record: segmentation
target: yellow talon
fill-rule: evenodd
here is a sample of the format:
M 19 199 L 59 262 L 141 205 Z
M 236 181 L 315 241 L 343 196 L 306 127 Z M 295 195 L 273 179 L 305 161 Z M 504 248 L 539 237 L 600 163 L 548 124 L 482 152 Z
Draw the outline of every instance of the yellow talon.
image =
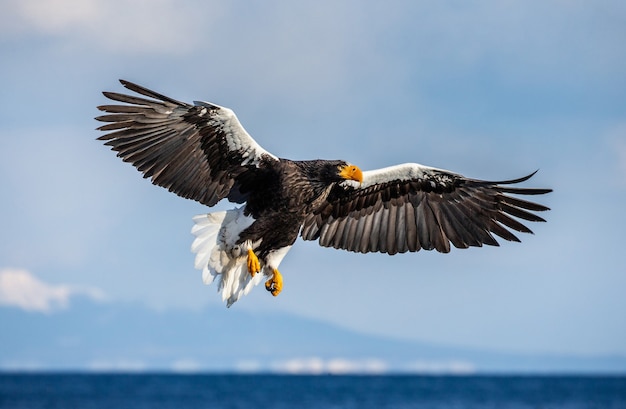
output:
M 251 248 L 250 250 L 249 248 L 248 253 L 247 264 L 248 272 L 254 277 L 255 274 L 261 270 L 260 263 L 257 256 L 256 255 Z
M 283 284 L 283 280 L 282 276 L 277 269 L 274 269 L 272 278 L 265 282 L 265 286 L 268 291 L 271 292 L 273 296 L 277 296 L 282 290 Z

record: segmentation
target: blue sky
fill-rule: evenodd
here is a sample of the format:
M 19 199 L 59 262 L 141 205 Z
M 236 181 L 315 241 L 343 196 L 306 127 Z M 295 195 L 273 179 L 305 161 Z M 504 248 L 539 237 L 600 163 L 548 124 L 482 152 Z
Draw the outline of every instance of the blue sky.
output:
M 484 179 L 508 179 L 540 170 L 527 186 L 552 187 L 555 192 L 539 199 L 553 210 L 545 215 L 549 223 L 530 226 L 536 233 L 496 248 L 454 250 L 449 254 L 361 255 L 321 248 L 315 243 L 298 241 L 281 265 L 286 287 L 276 299 L 259 287 L 232 307 L 252 313 L 288 312 L 370 334 L 459 346 L 518 352 L 626 355 L 626 276 L 621 243 L 626 222 L 626 75 L 626 5 L 620 1 L 527 1 L 287 2 L 124 1 L 0 0 L 0 174 L 3 190 L 0 206 L 0 306 L 45 312 L 72 307 L 72 298 L 80 294 L 108 303 L 134 303 L 161 310 L 180 308 L 194 310 L 221 303 L 214 287 L 203 286 L 190 252 L 192 216 L 209 210 L 157 188 L 97 141 L 96 105 L 105 103 L 102 90 L 121 91 L 117 78 L 129 79 L 183 101 L 208 100 L 233 109 L 252 136 L 271 153 L 292 159 L 343 158 L 367 170 L 404 162 L 417 162 Z M 230 208 L 226 202 L 214 209 Z

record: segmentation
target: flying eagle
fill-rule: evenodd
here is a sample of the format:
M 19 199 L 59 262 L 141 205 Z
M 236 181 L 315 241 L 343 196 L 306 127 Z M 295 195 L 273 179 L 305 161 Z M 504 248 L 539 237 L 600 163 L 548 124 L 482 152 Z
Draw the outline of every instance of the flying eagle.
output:
M 519 219 L 535 222 L 546 221 L 534 212 L 550 210 L 545 206 L 509 195 L 539 195 L 547 193 L 552 189 L 511 187 L 532 177 L 534 173 L 518 179 L 499 181 L 487 181 L 467 178 L 457 173 L 413 163 L 409 163 L 363 172 L 357 166 L 342 160 L 319 160 L 297 161 L 280 158 L 262 148 L 246 131 L 232 110 L 207 102 L 195 101 L 193 105 L 176 100 L 127 81 L 120 80 L 121 84 L 142 97 L 110 92 L 102 93 L 109 99 L 123 103 L 97 107 L 108 114 L 95 118 L 107 123 L 97 129 L 109 132 L 98 138 L 117 152 L 117 156 L 133 165 L 155 184 L 185 198 L 192 199 L 210 207 L 223 199 L 243 205 L 236 209 L 194 216 L 192 252 L 196 253 L 195 267 L 202 270 L 203 281 L 208 285 L 216 278 L 224 301 L 230 306 L 265 278 L 265 288 L 275 296 L 282 292 L 283 280 L 278 270 L 279 265 L 299 235 L 305 240 L 316 240 L 323 246 L 363 253 L 378 252 L 390 254 L 431 250 L 448 253 L 452 245 L 458 248 L 487 245 L 498 246 L 494 235 L 509 241 L 520 241 L 511 231 L 533 233 Z

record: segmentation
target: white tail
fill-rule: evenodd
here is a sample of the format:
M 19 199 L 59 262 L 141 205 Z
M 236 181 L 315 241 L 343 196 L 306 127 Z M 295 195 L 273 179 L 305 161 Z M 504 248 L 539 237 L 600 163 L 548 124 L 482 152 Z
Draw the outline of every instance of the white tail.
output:
M 252 217 L 244 215 L 242 207 L 236 209 L 200 215 L 193 217 L 194 225 L 191 232 L 195 237 L 191 247 L 192 252 L 196 253 L 195 262 L 195 269 L 202 269 L 202 279 L 205 284 L 211 284 L 217 277 L 218 291 L 222 293 L 222 300 L 226 301 L 228 308 L 243 295 L 247 294 L 253 287 L 263 281 L 263 273 L 257 273 L 253 278 L 247 268 L 247 251 L 253 244 L 235 245 L 240 233 L 255 221 Z

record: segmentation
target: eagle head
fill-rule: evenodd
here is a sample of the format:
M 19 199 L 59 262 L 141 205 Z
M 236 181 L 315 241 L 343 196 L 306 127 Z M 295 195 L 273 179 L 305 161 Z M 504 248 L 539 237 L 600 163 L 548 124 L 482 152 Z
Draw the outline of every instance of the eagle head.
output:
M 356 166 L 341 160 L 313 160 L 311 161 L 302 161 L 297 163 L 308 180 L 314 187 L 320 193 L 333 183 L 340 183 L 350 179 L 360 184 L 363 179 L 363 172 Z
M 363 174 L 360 168 L 355 165 L 350 164 L 345 162 L 338 167 L 338 176 L 345 180 L 352 180 L 362 184 L 363 178 Z

